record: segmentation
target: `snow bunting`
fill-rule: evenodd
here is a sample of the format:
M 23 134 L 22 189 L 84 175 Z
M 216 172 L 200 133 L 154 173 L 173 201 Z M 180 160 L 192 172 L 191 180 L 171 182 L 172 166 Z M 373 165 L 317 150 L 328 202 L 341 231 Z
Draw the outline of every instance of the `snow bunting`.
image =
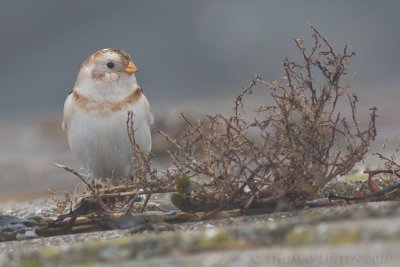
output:
M 138 70 L 131 58 L 126 52 L 116 49 L 103 49 L 94 53 L 83 62 L 77 77 L 73 90 L 67 98 L 64 105 L 64 116 L 62 127 L 67 131 L 69 146 L 84 168 L 97 178 L 117 178 L 126 177 L 130 174 L 133 151 L 129 139 L 127 128 L 128 111 L 133 111 L 133 126 L 135 133 L 135 139 L 140 148 L 147 153 L 151 151 L 151 138 L 150 125 L 153 120 L 148 101 L 144 95 L 142 89 L 138 86 L 135 75 Z

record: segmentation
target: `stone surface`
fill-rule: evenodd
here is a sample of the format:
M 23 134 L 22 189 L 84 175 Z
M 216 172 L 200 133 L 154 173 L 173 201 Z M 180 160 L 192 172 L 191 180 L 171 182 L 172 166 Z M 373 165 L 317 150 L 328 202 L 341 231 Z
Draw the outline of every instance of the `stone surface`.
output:
M 397 251 L 400 247 L 400 202 L 377 202 L 334 207 L 316 208 L 296 211 L 228 218 L 178 224 L 170 228 L 139 232 L 128 230 L 115 230 L 0 243 L 0 263 L 4 266 L 83 266 L 95 264 L 101 266 L 106 266 L 117 263 L 121 266 L 161 266 L 258 266 L 262 265 L 279 266 L 363 266 L 367 265 L 380 266 L 397 266 L 400 261 Z

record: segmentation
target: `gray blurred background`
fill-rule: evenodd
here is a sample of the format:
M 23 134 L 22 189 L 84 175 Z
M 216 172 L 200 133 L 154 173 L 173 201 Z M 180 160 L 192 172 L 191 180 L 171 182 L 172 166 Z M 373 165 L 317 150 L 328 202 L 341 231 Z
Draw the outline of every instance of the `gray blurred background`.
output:
M 278 1 L 254 0 L 248 1 L 226 0 L 189 1 L 185 0 L 109 1 L 100 0 L 86 1 L 71 0 L 67 1 L 29 1 L 16 0 L 0 2 L 0 201 L 27 199 L 43 196 L 48 188 L 70 190 L 77 181 L 74 177 L 51 165 L 55 162 L 63 163 L 79 169 L 78 164 L 69 153 L 65 136 L 60 130 L 63 102 L 72 88 L 78 70 L 83 59 L 96 50 L 108 47 L 120 48 L 132 55 L 140 71 L 136 76 L 151 103 L 155 117 L 162 118 L 165 126 L 182 111 L 195 113 L 218 112 L 229 107 L 231 99 L 251 77 L 252 73 L 257 72 L 266 80 L 282 77 L 282 59 L 296 54 L 292 38 L 299 37 L 311 42 L 310 32 L 306 26 L 306 21 L 312 22 L 338 49 L 347 44 L 353 45 L 358 55 L 350 62 L 350 73 L 354 90 L 360 95 L 360 114 L 367 114 L 369 106 L 377 106 L 379 115 L 379 143 L 386 138 L 397 140 L 399 136 L 400 63 L 400 1 L 348 0 L 325 1 L 317 0 Z

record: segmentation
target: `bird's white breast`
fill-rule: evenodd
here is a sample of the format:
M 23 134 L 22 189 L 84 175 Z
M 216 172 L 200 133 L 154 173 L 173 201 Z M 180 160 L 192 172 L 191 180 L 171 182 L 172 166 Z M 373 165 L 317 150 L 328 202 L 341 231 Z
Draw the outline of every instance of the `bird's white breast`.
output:
M 129 139 L 127 125 L 128 111 L 132 111 L 134 115 L 133 118 L 135 133 L 135 140 L 143 151 L 147 153 L 151 150 L 151 135 L 150 130 L 151 116 L 147 100 L 143 94 L 135 103 L 130 103 L 120 109 L 115 109 L 114 105 L 100 105 L 91 109 L 79 106 L 76 100 L 72 99 L 66 101 L 65 122 L 68 133 L 68 140 L 71 150 L 77 157 L 85 169 L 90 170 L 95 177 L 125 177 L 129 175 L 132 156 L 132 148 Z

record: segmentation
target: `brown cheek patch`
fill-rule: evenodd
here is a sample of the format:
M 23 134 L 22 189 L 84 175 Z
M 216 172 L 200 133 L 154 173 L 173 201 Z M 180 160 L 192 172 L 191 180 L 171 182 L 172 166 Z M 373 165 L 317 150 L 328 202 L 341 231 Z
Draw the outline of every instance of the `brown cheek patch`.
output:
M 105 74 L 104 72 L 100 72 L 100 71 L 93 70 L 91 73 L 91 78 L 96 80 L 100 80 L 104 78 Z
M 73 93 L 73 97 L 77 107 L 81 108 L 88 112 L 94 111 L 103 113 L 101 115 L 110 115 L 114 112 L 116 112 L 126 108 L 127 105 L 135 103 L 139 100 L 142 95 L 141 89 L 139 88 L 129 95 L 123 100 L 114 102 L 110 101 L 99 101 L 91 100 L 87 97 L 75 91 Z

